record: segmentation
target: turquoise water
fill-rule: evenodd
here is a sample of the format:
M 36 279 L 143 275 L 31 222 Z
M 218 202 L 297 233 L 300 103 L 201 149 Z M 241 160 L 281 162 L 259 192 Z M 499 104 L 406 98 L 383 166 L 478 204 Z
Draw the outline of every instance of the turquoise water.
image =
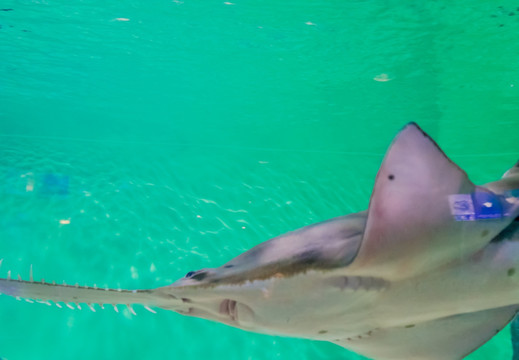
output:
M 193 269 L 216 266 L 258 243 L 294 228 L 366 208 L 377 169 L 392 137 L 407 121 L 417 121 L 478 184 L 496 179 L 519 158 L 519 71 L 517 66 L 519 22 L 519 4 L 509 1 L 412 2 L 408 1 L 144 1 L 4 1 L 0 9 L 0 258 L 4 258 L 4 268 L 27 277 L 32 263 L 37 277 L 70 283 L 146 288 L 166 285 Z M 2 296 L 0 300 L 0 358 L 12 359 L 362 359 L 332 344 L 254 334 L 161 310 L 156 316 L 141 309 L 136 318 L 127 313 L 77 311 L 21 302 Z M 472 355 L 470 359 L 509 359 L 511 351 L 507 329 Z

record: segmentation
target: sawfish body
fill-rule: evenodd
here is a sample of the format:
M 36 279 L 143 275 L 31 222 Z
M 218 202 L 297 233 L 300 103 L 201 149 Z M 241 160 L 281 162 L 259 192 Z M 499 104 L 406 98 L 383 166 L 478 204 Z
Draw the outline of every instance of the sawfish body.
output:
M 120 290 L 73 286 L 34 281 L 32 271 L 29 280 L 8 276 L 0 281 L 0 293 L 41 302 L 80 306 L 84 304 L 92 309 L 104 304 L 125 304 L 133 313 L 137 303 L 152 311 L 157 307 L 219 322 L 250 331 L 328 341 L 375 359 L 410 359 L 437 360 L 460 359 L 482 345 L 513 319 L 519 307 L 519 162 L 498 181 L 482 186 L 475 186 L 463 171 L 447 158 L 434 141 L 415 124 L 410 122 L 397 136 L 391 145 L 378 173 L 368 210 L 311 225 L 260 244 L 218 268 L 191 271 L 171 285 L 148 290 Z

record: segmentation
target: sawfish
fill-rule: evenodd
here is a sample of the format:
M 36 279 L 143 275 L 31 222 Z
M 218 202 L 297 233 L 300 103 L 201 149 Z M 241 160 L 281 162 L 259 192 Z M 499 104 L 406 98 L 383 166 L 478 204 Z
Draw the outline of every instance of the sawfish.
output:
M 380 360 L 438 360 L 461 359 L 482 345 L 508 324 L 519 310 L 519 161 L 496 181 L 480 186 L 473 184 L 464 171 L 448 158 L 434 141 L 416 123 L 408 123 L 397 135 L 387 151 L 376 178 L 368 209 L 305 227 L 261 243 L 219 267 L 191 271 L 171 285 L 150 289 L 126 290 L 62 284 L 34 280 L 32 268 L 27 280 L 9 273 L 0 280 L 0 293 L 34 302 L 95 310 L 105 306 L 127 306 L 132 314 L 139 305 L 153 312 L 162 309 L 219 322 L 248 331 L 331 342 L 370 358 Z

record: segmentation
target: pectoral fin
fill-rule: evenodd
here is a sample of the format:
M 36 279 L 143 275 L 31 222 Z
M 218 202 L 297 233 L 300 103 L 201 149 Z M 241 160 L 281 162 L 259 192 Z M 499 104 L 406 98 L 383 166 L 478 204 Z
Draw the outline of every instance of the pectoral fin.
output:
M 515 305 L 501 308 L 452 316 L 419 324 L 412 324 L 375 331 L 371 335 L 355 339 L 343 340 L 335 342 L 339 345 L 378 360 L 452 360 L 461 359 L 482 345 L 504 327 L 515 315 L 519 307 Z

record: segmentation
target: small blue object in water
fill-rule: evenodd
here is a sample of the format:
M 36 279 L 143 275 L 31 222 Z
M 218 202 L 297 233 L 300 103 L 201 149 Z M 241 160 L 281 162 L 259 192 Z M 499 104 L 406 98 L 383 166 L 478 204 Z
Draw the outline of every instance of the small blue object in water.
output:
M 47 195 L 68 195 L 69 189 L 69 177 L 65 175 L 61 175 L 50 173 L 48 173 L 42 176 L 42 182 L 40 188 L 40 193 Z
M 52 196 L 56 195 L 61 196 L 65 196 L 69 194 L 69 177 L 70 176 L 52 173 L 38 174 L 31 171 L 25 171 L 13 168 L 8 170 L 3 176 L 2 182 L 0 185 L 0 192 L 3 190 L 6 194 L 15 195 L 29 195 L 35 193 L 45 196 Z

